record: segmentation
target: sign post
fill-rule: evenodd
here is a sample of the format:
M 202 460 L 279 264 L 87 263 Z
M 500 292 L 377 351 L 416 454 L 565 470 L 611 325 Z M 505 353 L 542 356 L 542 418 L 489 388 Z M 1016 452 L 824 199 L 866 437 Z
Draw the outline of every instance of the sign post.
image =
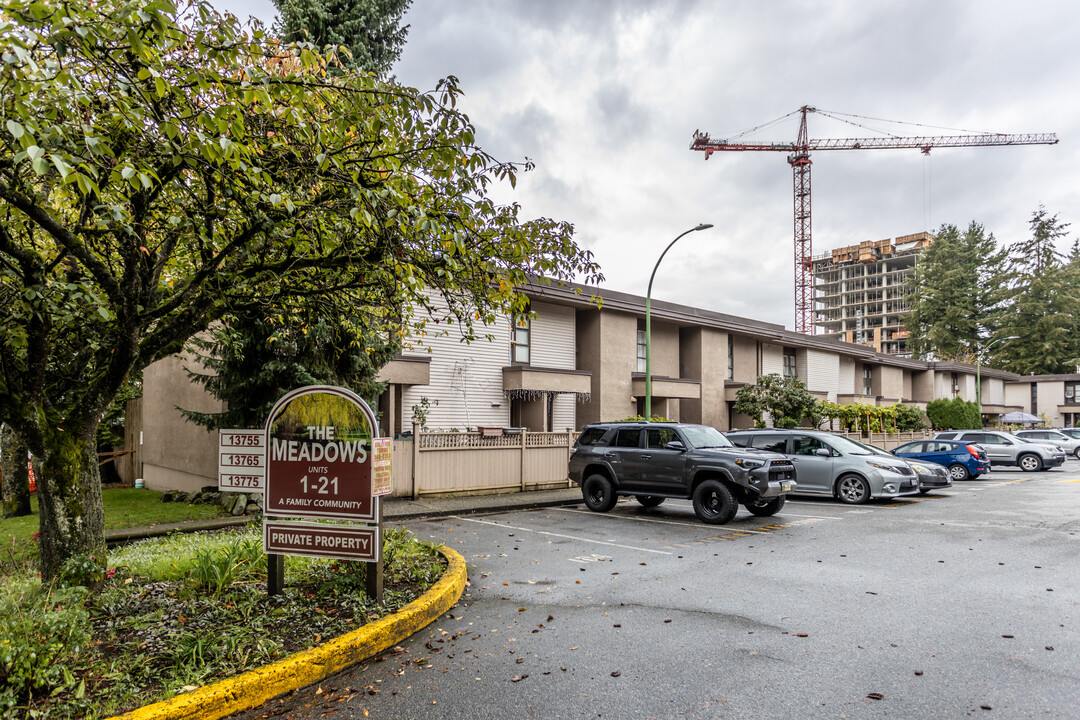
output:
M 381 463 L 390 439 L 378 439 L 378 421 L 368 405 L 356 394 L 341 387 L 311 386 L 289 392 L 274 405 L 265 428 L 265 461 L 264 548 L 268 555 L 268 593 L 279 594 L 283 588 L 283 563 L 273 560 L 284 553 L 368 562 L 367 583 L 370 596 L 382 604 L 382 552 L 380 495 L 390 491 L 382 476 L 390 473 Z M 381 493 L 374 493 L 373 478 L 379 475 Z M 360 522 L 366 525 L 332 523 L 328 520 Z M 317 522 L 288 522 L 285 518 L 296 518 Z M 378 470 L 373 456 L 380 453 Z

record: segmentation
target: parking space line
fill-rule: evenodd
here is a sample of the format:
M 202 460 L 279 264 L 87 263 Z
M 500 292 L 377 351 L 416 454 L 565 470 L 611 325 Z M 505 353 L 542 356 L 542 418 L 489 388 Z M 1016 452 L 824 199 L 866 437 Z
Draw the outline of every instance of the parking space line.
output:
M 817 519 L 836 520 L 843 520 L 839 517 L 810 515 L 783 512 L 781 516 L 790 517 L 813 518 Z
M 591 511 L 583 511 L 563 507 L 565 508 L 555 508 L 560 511 L 594 515 L 602 518 L 623 520 L 639 522 L 647 522 L 659 524 L 677 525 L 701 528 L 702 522 L 688 522 L 640 517 L 633 517 L 621 515 L 615 515 L 604 513 L 594 513 Z M 744 528 L 740 528 L 740 531 L 759 534 L 766 534 L 758 530 Z
M 590 543 L 598 544 L 607 546 L 652 553 L 671 555 L 672 553 L 665 551 L 638 547 L 574 536 L 532 529 L 494 522 L 481 520 L 459 516 L 451 516 L 462 521 L 494 526 L 502 528 L 513 529 L 520 531 Z

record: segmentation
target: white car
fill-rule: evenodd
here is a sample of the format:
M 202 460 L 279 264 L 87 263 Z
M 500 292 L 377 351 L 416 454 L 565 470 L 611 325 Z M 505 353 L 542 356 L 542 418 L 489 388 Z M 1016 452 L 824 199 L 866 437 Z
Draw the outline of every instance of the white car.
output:
M 1053 429 L 1035 429 L 1031 430 L 1020 430 L 1012 433 L 1017 437 L 1033 442 L 1060 447 L 1068 454 L 1080 460 L 1080 437 L 1073 437 L 1059 430 Z

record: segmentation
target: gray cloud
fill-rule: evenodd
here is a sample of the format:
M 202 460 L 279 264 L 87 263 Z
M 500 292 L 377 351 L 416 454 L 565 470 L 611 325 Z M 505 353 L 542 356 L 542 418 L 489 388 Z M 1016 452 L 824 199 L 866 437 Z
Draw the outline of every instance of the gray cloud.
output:
M 850 126 L 816 113 L 809 120 L 810 137 L 863 137 L 882 129 L 909 134 L 954 134 L 948 127 L 1007 133 L 1057 132 L 1063 141 L 1057 146 L 937 149 L 927 159 L 915 150 L 820 152 L 813 154 L 813 226 L 815 251 L 977 220 L 1003 244 L 1027 236 L 1029 215 L 1040 204 L 1080 228 L 1079 150 L 1080 99 L 1071 89 L 1080 71 L 1074 36 L 1080 21 L 1080 5 L 1059 0 L 1037 0 L 1022 7 L 1004 0 L 881 0 L 681 2 L 499 1 L 416 0 L 408 14 L 409 38 L 395 72 L 405 84 L 427 89 L 446 74 L 457 74 L 466 93 L 462 105 L 477 125 L 479 143 L 502 160 L 533 158 L 538 168 L 520 179 L 516 190 L 498 188 L 499 202 L 521 202 L 523 217 L 548 216 L 573 222 L 579 243 L 595 252 L 611 289 L 643 294 L 656 257 L 670 239 L 699 222 L 715 222 L 716 228 L 684 238 L 659 271 L 653 293 L 659 298 L 793 326 L 792 174 L 783 153 L 716 153 L 708 162 L 688 148 L 695 127 L 721 137 L 766 123 L 807 104 L 833 111 L 924 124 L 903 127 L 866 118 Z M 798 130 L 796 116 L 747 136 L 759 140 L 792 142 Z M 231 10 L 272 19 L 272 8 L 261 15 L 254 0 L 227 0 Z

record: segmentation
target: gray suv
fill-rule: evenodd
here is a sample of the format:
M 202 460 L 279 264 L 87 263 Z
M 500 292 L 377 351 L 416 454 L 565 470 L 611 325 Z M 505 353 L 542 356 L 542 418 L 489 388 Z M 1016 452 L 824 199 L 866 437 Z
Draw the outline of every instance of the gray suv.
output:
M 798 476 L 798 493 L 830 496 L 849 504 L 864 504 L 873 498 L 888 498 L 920 494 L 919 476 L 908 463 L 897 457 L 879 455 L 872 450 L 845 437 L 822 431 L 808 430 L 756 429 L 728 432 L 726 436 L 737 445 L 783 453 L 794 462 Z
M 573 448 L 568 467 L 569 478 L 581 487 L 585 503 L 590 510 L 605 513 L 614 507 L 619 495 L 632 495 L 645 507 L 655 507 L 668 498 L 691 499 L 698 519 L 710 524 L 724 524 L 734 518 L 740 503 L 756 516 L 772 516 L 783 507 L 786 494 L 795 488 L 795 471 L 792 463 L 779 454 L 738 448 L 713 427 L 692 424 L 628 421 L 591 424 L 584 428 Z
M 1080 460 L 1080 436 L 1075 437 L 1060 430 L 1051 429 L 1021 430 L 1013 432 L 1014 436 L 1033 442 L 1046 445 L 1055 445 Z
M 1062 465 L 1065 459 L 1064 451 L 1058 448 L 1040 444 L 1002 432 L 991 431 L 962 430 L 939 432 L 934 437 L 938 439 L 953 440 L 977 444 L 985 450 L 992 467 L 997 466 L 1018 466 L 1025 471 L 1030 472 L 1044 470 Z

